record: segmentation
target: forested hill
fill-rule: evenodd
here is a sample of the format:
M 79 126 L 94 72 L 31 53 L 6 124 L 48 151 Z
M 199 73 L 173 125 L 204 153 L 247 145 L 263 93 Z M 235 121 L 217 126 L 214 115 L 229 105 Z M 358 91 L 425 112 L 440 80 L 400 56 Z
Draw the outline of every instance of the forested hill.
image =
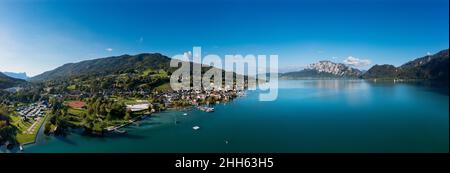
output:
M 25 83 L 25 81 L 23 80 L 10 77 L 0 72 L 0 89 L 3 89 L 13 87 L 23 83 Z
M 110 57 L 84 61 L 76 63 L 72 63 L 66 64 L 53 70 L 45 72 L 44 73 L 31 78 L 31 81 L 43 81 L 57 79 L 67 78 L 75 76 L 94 75 L 100 75 L 119 74 L 134 71 L 157 70 L 168 70 L 170 66 L 170 58 L 166 56 L 156 53 L 153 54 L 145 53 L 144 54 L 132 55 L 126 55 Z
M 430 80 L 449 81 L 449 50 L 447 49 L 439 52 L 433 55 L 428 55 L 414 60 L 406 63 L 399 67 L 395 67 L 391 65 L 375 65 L 365 73 L 362 77 L 366 79 L 419 79 Z

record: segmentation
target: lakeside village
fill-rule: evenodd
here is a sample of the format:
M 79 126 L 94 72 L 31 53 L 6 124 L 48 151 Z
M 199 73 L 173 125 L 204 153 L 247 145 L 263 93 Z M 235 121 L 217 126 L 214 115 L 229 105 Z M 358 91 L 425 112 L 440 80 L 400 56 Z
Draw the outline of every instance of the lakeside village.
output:
M 21 151 L 25 145 L 34 143 L 40 130 L 43 129 L 45 135 L 53 135 L 64 136 L 71 132 L 71 129 L 83 129 L 82 134 L 96 136 L 103 136 L 116 133 L 123 134 L 127 132 L 120 129 L 132 124 L 137 124 L 137 122 L 149 116 L 153 113 L 171 109 L 195 108 L 205 112 L 214 112 L 214 104 L 224 103 L 232 100 L 237 97 L 245 95 L 245 90 L 234 89 L 215 89 L 210 91 L 200 90 L 185 90 L 175 91 L 171 90 L 170 85 L 166 82 L 164 90 L 154 90 L 150 92 L 138 91 L 127 92 L 107 91 L 99 92 L 94 94 L 78 90 L 67 90 L 58 94 L 41 94 L 39 101 L 31 104 L 16 102 L 7 104 L 9 108 L 3 108 L 3 114 L 10 114 L 10 122 L 15 128 L 9 138 L 0 142 L 0 146 L 4 145 L 8 148 L 13 148 L 18 145 Z M 193 130 L 198 130 L 200 127 L 194 125 Z M 52 88 L 47 88 L 43 91 L 50 91 Z

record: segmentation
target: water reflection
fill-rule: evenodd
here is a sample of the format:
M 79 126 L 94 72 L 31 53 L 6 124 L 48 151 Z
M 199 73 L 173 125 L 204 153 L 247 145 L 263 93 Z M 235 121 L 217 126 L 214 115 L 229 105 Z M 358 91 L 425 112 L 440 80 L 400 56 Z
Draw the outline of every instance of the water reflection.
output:
M 448 81 L 443 81 L 445 82 L 439 81 L 412 81 L 404 82 L 384 81 L 377 81 L 367 80 L 366 83 L 367 83 L 374 87 L 392 87 L 400 85 L 413 87 L 417 87 L 419 89 L 430 92 L 433 92 L 448 96 L 449 94 L 449 85 Z
M 281 80 L 279 83 L 279 89 L 298 89 L 305 88 L 303 89 L 310 88 L 326 90 L 337 91 L 349 90 L 347 91 L 356 90 L 366 90 L 372 87 L 385 87 L 390 88 L 398 86 L 412 86 L 416 87 L 418 86 L 422 89 L 430 92 L 434 92 L 445 95 L 449 95 L 449 84 L 445 82 L 427 81 L 412 81 L 404 82 L 384 81 L 362 80 Z
M 337 90 L 344 90 L 363 89 L 367 89 L 367 83 L 363 80 L 293 80 L 295 81 L 289 80 L 282 80 L 284 81 L 280 81 L 280 88 L 292 89 L 297 88 L 313 88 L 318 89 Z

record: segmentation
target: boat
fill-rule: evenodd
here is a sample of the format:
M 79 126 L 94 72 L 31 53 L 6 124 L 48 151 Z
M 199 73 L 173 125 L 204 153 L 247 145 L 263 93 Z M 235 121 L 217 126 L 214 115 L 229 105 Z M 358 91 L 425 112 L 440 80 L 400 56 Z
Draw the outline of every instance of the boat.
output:
M 207 108 L 206 112 L 214 112 L 216 110 L 213 108 Z
M 24 149 L 22 145 L 19 146 L 20 151 L 23 151 Z
M 201 128 L 198 126 L 194 126 L 193 129 L 195 130 L 199 130 Z
M 182 115 L 186 116 L 189 114 L 185 113 Z
M 211 107 L 201 106 L 199 106 L 198 109 L 205 112 L 214 112 L 215 109 Z
M 242 91 L 240 92 L 239 92 L 236 94 L 240 97 L 242 97 L 246 96 L 246 93 Z

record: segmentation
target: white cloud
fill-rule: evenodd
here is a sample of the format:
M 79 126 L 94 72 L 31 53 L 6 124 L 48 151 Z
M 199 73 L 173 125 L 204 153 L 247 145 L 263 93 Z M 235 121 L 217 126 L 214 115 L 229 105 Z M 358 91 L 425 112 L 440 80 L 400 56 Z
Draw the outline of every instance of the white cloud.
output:
M 105 50 L 109 52 L 113 51 L 113 49 L 111 48 L 106 48 Z
M 433 55 L 429 52 L 427 52 L 427 54 L 428 56 Z
M 344 63 L 345 64 L 350 66 L 359 67 L 366 66 L 371 64 L 371 61 L 368 59 L 361 59 L 350 56 L 348 57 L 343 61 Z
M 138 41 L 139 43 L 143 43 L 144 39 L 143 37 L 140 37 Z
M 186 57 L 190 59 L 192 58 L 192 53 L 193 52 L 189 51 L 184 53 L 184 57 Z

